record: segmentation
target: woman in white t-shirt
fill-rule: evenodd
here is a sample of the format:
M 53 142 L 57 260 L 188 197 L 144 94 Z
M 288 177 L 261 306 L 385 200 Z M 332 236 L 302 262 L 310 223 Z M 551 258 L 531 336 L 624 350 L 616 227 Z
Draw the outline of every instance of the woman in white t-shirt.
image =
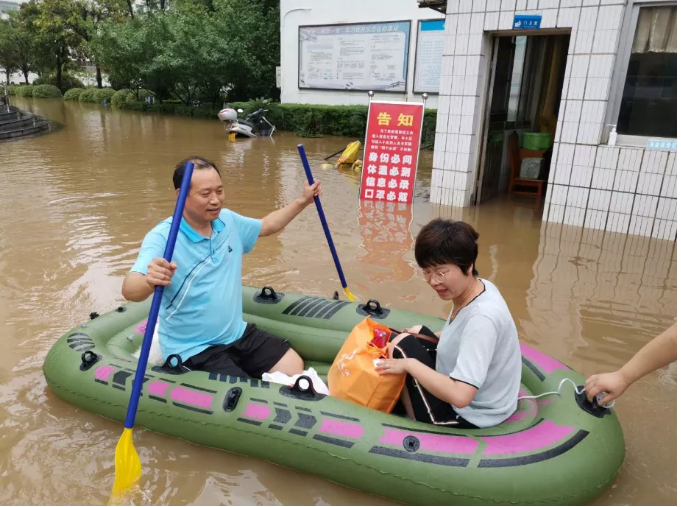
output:
M 522 358 L 516 327 L 507 305 L 498 290 L 491 282 L 479 278 L 475 266 L 478 250 L 478 233 L 467 223 L 435 219 L 421 230 L 416 241 L 415 256 L 423 277 L 441 299 L 451 301 L 453 306 L 446 324 L 441 332 L 435 333 L 423 326 L 416 326 L 393 338 L 391 342 L 391 358 L 378 363 L 377 370 L 382 374 L 408 374 L 401 400 L 408 416 L 422 422 L 463 428 L 490 427 L 501 423 L 515 412 L 520 384 Z

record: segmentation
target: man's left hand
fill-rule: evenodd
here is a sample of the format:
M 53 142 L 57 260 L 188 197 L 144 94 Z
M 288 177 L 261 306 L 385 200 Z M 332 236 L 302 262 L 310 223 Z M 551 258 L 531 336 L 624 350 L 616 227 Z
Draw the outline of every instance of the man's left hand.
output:
M 322 191 L 321 184 L 318 180 L 315 179 L 312 185 L 306 183 L 304 188 L 302 197 L 306 205 L 310 204 L 314 201 L 314 197 L 318 197 L 322 195 Z

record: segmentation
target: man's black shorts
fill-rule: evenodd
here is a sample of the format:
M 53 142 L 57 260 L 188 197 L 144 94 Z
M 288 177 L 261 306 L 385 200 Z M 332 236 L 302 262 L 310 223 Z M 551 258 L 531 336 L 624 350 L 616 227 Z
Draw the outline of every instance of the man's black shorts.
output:
M 183 365 L 192 370 L 198 370 L 243 377 L 262 378 L 263 374 L 271 370 L 290 348 L 289 344 L 279 337 L 257 328 L 255 324 L 248 324 L 242 337 L 236 341 L 227 345 L 213 345 L 202 352 L 187 359 Z

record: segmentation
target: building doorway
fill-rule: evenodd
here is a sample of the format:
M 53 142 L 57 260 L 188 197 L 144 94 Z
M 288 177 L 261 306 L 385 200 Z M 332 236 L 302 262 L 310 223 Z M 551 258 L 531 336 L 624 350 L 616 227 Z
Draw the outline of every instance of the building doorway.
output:
M 567 61 L 570 34 L 564 33 L 548 35 L 495 36 L 493 40 L 493 56 L 491 60 L 489 84 L 486 99 L 485 122 L 483 126 L 483 138 L 476 177 L 475 203 L 480 204 L 504 194 L 517 195 L 539 206 L 544 196 L 553 152 L 553 146 Z

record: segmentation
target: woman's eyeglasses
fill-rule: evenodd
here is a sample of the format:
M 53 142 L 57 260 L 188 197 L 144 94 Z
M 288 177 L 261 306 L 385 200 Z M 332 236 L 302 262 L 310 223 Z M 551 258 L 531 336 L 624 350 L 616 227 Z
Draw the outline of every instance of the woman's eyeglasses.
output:
M 437 284 L 441 284 L 445 282 L 448 271 L 443 271 L 431 272 L 421 269 L 419 269 L 420 276 L 424 281 L 429 283 L 432 278 Z

